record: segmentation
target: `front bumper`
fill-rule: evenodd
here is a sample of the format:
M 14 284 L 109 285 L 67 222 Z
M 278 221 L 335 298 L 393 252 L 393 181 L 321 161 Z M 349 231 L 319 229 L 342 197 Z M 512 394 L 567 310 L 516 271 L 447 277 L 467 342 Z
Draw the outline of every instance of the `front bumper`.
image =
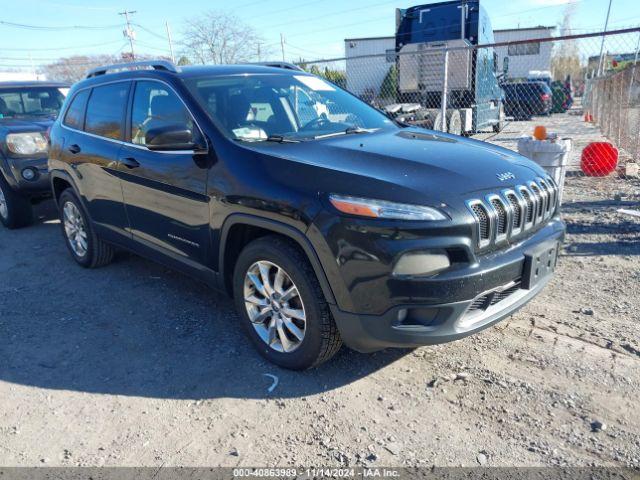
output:
M 51 189 L 47 161 L 47 157 L 41 157 L 39 158 L 8 158 L 4 159 L 6 176 L 8 182 L 13 189 L 23 194 L 33 197 L 46 197 L 51 195 Z M 30 180 L 26 180 L 23 175 L 24 169 L 29 169 L 33 170 L 35 174 L 34 178 Z
M 565 230 L 564 223 L 556 217 L 530 237 L 502 251 L 497 251 L 479 258 L 477 264 L 425 279 L 409 279 L 402 281 L 402 289 L 407 293 L 402 303 L 390 303 L 388 309 L 381 313 L 347 311 L 336 305 L 332 305 L 332 313 L 346 345 L 357 351 L 369 352 L 388 347 L 408 347 L 449 342 L 470 335 L 488 327 L 511 315 L 535 297 L 548 282 L 551 276 L 542 279 L 533 288 L 525 289 L 519 282 L 524 278 L 525 254 L 544 244 L 554 245 L 563 241 Z M 370 290 L 370 295 L 380 301 L 381 291 Z M 388 279 L 387 283 L 391 284 L 397 280 Z
M 508 298 L 477 315 L 467 318 L 467 313 L 474 300 L 425 306 L 422 309 L 413 305 L 393 308 L 381 316 L 352 314 L 340 311 L 333 305 L 332 313 L 339 327 L 344 343 L 351 348 L 360 352 L 371 352 L 390 347 L 399 347 L 404 348 L 444 343 L 460 339 L 478 332 L 513 314 L 537 295 L 551 279 L 550 275 L 530 290 L 520 289 Z M 427 325 L 413 324 L 405 325 L 399 322 L 399 312 L 407 309 L 422 310 L 433 319 L 432 323 Z

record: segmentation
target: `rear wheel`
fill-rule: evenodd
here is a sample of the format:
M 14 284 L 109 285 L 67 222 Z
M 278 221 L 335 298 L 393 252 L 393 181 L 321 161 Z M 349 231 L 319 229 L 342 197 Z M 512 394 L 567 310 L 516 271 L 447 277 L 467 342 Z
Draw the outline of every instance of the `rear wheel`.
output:
M 112 261 L 114 253 L 113 247 L 101 240 L 95 232 L 81 203 L 73 190 L 69 188 L 62 193 L 58 202 L 61 225 L 68 249 L 75 261 L 82 266 L 88 268 L 96 268 L 107 264 Z
M 328 360 L 340 349 L 342 341 L 315 274 L 303 252 L 294 244 L 286 239 L 276 236 L 267 236 L 251 242 L 241 253 L 234 269 L 233 287 L 235 303 L 241 318 L 243 328 L 259 352 L 268 360 L 284 368 L 300 370 L 318 365 Z
M 499 116 L 498 123 L 494 124 L 493 129 L 494 132 L 497 133 L 501 132 L 504 128 L 506 124 L 506 117 L 504 109 L 504 104 L 501 102 L 499 106 Z
M 433 125 L 432 129 L 438 131 L 440 131 L 447 132 L 446 119 L 445 117 L 445 125 L 442 125 L 442 114 L 440 110 L 437 110 L 433 116 Z
M 33 211 L 30 199 L 21 195 L 10 187 L 2 175 L 0 173 L 0 221 L 6 228 L 13 229 L 24 227 L 30 225 L 33 221 Z
M 462 122 L 461 115 L 459 110 L 451 110 L 447 112 L 447 124 L 448 128 L 447 129 L 448 133 L 455 135 L 462 135 Z

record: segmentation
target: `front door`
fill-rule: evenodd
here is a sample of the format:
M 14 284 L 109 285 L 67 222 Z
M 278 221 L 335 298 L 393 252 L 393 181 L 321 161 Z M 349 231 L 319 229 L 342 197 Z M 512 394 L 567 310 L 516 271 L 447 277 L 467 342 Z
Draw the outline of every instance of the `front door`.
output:
M 179 126 L 191 130 L 194 136 L 202 135 L 191 115 L 179 97 L 168 85 L 157 81 L 147 80 L 135 82 L 130 117 L 131 131 L 127 142 L 120 151 L 119 168 L 126 208 L 133 237 L 144 245 L 164 254 L 189 263 L 202 264 L 206 259 L 209 235 L 209 199 L 206 193 L 208 169 L 199 162 L 198 155 L 193 151 L 152 151 L 145 146 L 148 131 Z

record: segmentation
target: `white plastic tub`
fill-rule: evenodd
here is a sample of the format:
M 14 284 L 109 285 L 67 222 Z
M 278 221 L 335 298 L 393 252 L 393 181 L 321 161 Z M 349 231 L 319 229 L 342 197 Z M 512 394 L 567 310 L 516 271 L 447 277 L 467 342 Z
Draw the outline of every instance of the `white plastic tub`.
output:
M 569 155 L 572 148 L 572 143 L 571 139 L 560 139 L 538 140 L 531 138 L 521 138 L 518 142 L 518 152 L 534 161 L 546 171 L 554 180 L 558 186 L 559 190 L 559 203 L 561 203 L 563 194 L 564 184 Z

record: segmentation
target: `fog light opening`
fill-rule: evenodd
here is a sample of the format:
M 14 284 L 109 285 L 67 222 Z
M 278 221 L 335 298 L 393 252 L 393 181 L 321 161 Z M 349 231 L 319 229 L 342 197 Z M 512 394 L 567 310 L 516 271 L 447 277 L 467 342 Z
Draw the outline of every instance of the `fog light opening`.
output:
M 398 313 L 398 326 L 401 327 L 434 329 L 440 326 L 446 318 L 446 315 L 441 315 L 442 309 L 438 307 L 420 307 L 422 308 L 401 309 Z
M 22 176 L 25 180 L 30 181 L 34 180 L 37 174 L 37 173 L 34 169 L 30 168 L 25 168 L 22 172 Z
M 434 250 L 430 251 L 412 252 L 403 254 L 398 260 L 393 270 L 393 275 L 400 276 L 407 276 L 430 275 L 437 273 L 450 267 L 451 262 L 447 253 L 445 250 Z

